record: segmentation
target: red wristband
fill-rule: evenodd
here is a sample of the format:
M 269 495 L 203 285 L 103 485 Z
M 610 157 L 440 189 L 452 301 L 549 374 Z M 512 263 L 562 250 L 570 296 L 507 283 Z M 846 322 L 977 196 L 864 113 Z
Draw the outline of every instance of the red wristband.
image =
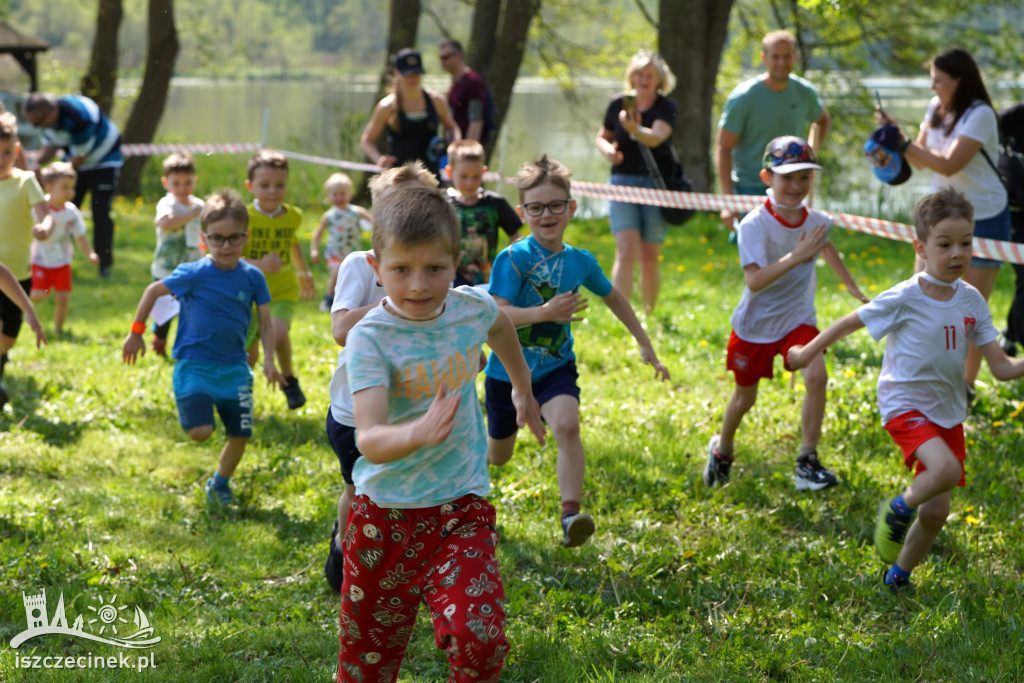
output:
M 137 321 L 133 321 L 131 327 L 131 332 L 141 335 L 145 332 L 145 323 Z

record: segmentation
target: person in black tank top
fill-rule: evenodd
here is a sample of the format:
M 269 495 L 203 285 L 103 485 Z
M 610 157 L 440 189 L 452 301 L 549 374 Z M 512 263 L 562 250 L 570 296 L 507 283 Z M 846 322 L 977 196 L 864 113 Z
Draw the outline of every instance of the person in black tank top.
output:
M 377 104 L 361 136 L 360 145 L 369 159 L 382 168 L 389 168 L 413 160 L 420 160 L 437 176 L 440 154 L 431 154 L 431 141 L 438 136 L 438 123 L 443 127 L 443 137 L 452 140 L 461 139 L 461 132 L 451 116 L 445 96 L 421 86 L 423 70 L 420 53 L 412 49 L 402 49 L 395 58 L 393 91 Z M 386 130 L 390 153 L 382 153 L 377 146 L 377 141 Z

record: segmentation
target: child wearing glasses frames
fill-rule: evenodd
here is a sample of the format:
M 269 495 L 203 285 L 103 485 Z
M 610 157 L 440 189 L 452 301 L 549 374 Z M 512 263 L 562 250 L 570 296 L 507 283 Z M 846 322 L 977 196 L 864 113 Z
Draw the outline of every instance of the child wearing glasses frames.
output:
M 592 254 L 563 243 L 563 235 L 577 205 L 570 195 L 570 172 L 565 166 L 544 156 L 535 162 L 523 164 L 515 179 L 520 201 L 517 211 L 527 223 L 531 234 L 499 253 L 492 267 L 490 293 L 518 328 L 518 336 L 531 371 L 532 388 L 558 447 L 557 468 L 561 502 L 562 545 L 569 548 L 583 544 L 595 529 L 593 518 L 581 511 L 585 459 L 579 428 L 579 395 L 571 323 L 581 321 L 588 300 L 578 293 L 581 285 L 600 297 L 639 343 L 642 361 L 655 369 L 655 378 L 670 379 L 668 369 L 659 361 L 649 339 L 626 298 L 608 280 Z M 517 429 L 508 374 L 500 360 L 492 353 L 485 370 L 486 407 L 488 420 L 488 461 L 495 465 L 503 465 L 512 457 Z
M 285 380 L 274 364 L 269 292 L 263 272 L 240 259 L 247 238 L 248 212 L 240 197 L 229 189 L 208 197 L 200 217 L 204 237 L 209 253 L 207 258 L 179 265 L 171 275 L 149 285 L 140 300 L 132 327 L 123 344 L 123 362 L 134 365 L 138 354 L 145 354 L 145 321 L 159 296 L 173 294 L 180 303 L 180 320 L 172 355 L 177 359 L 173 375 L 173 387 L 181 425 L 194 441 L 206 441 L 215 429 L 213 410 L 215 406 L 224 424 L 227 441 L 221 452 L 217 470 L 206 484 L 207 500 L 213 504 L 232 504 L 236 501 L 228 483 L 241 458 L 252 431 L 253 411 L 252 372 L 248 364 L 245 342 L 255 303 L 264 351 L 263 372 L 269 382 L 281 385 Z

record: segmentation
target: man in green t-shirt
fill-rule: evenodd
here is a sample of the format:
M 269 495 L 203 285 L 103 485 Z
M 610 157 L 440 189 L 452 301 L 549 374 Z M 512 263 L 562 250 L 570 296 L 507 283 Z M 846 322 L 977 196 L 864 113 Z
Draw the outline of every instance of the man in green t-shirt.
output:
M 750 79 L 738 85 L 727 98 L 719 123 L 715 157 L 718 176 L 723 194 L 763 194 L 766 189 L 759 176 L 765 147 L 770 140 L 785 135 L 804 137 L 804 126 L 811 125 L 806 138 L 815 152 L 819 152 L 830 125 L 830 118 L 815 87 L 807 81 L 791 74 L 798 56 L 795 37 L 789 31 L 775 31 L 766 35 L 762 42 L 761 56 L 767 70 L 765 74 Z M 729 229 L 741 216 L 731 210 L 721 210 L 721 218 Z

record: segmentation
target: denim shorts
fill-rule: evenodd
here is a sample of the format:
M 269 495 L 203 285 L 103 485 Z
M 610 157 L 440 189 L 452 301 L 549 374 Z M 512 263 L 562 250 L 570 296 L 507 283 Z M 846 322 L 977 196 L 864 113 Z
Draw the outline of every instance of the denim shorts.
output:
M 511 398 L 512 384 L 486 376 L 485 383 L 485 405 L 488 434 L 492 439 L 504 439 L 517 433 L 516 411 Z M 560 395 L 570 395 L 579 401 L 580 391 L 578 384 L 578 374 L 575 361 L 570 361 L 554 370 L 540 379 L 532 383 L 532 392 L 539 405 L 543 407 L 547 402 Z
M 346 484 L 353 484 L 352 471 L 355 462 L 361 455 L 356 445 L 355 436 L 355 427 L 344 425 L 334 419 L 330 405 L 328 407 L 325 423 L 328 439 L 339 461 L 343 479 Z
M 245 361 L 228 365 L 221 365 L 180 358 L 175 364 L 173 375 L 173 387 L 181 425 L 187 431 L 199 426 L 214 425 L 213 410 L 215 406 L 224 424 L 226 435 L 233 437 L 251 437 L 253 417 L 253 374 Z
M 1007 205 L 1000 213 L 988 218 L 975 220 L 974 237 L 1005 241 L 1009 241 L 1011 236 L 1011 224 L 1010 211 Z M 972 257 L 970 267 L 984 269 L 998 269 L 1004 262 L 977 257 Z
M 636 230 L 640 232 L 641 241 L 648 243 L 661 244 L 665 239 L 666 225 L 662 218 L 660 207 L 652 205 L 635 204 L 617 201 L 609 201 L 609 221 L 613 234 L 629 230 Z M 654 183 L 651 176 L 626 174 L 612 174 L 610 178 L 610 185 L 638 187 L 654 189 Z

